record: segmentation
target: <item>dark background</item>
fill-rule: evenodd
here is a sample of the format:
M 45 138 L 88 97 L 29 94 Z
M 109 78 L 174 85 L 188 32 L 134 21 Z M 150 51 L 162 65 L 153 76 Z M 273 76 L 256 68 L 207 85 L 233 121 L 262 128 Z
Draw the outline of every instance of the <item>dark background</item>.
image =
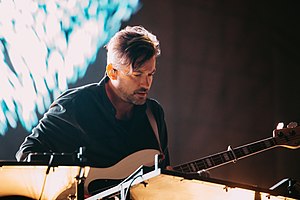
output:
M 251 1 L 191 0 L 180 1 L 164 0 L 143 0 L 141 9 L 127 22 L 122 25 L 141 25 L 156 34 L 161 43 L 162 54 L 157 65 L 158 69 L 151 92 L 151 96 L 159 100 L 165 110 L 169 133 L 169 145 L 172 165 L 176 165 L 226 150 L 228 146 L 236 147 L 272 136 L 272 132 L 278 122 L 299 121 L 300 113 L 300 89 L 299 85 L 300 57 L 299 1 Z M 289 177 L 300 181 L 300 150 L 292 150 L 279 147 L 241 160 L 236 163 L 219 167 L 210 171 L 212 177 L 259 186 L 264 188 L 268 188 L 283 179 Z M 14 159 L 14 155 L 27 133 L 19 126 L 16 130 L 11 130 L 4 136 L 0 136 L 0 160 Z M 71 87 L 101 80 L 104 71 L 106 62 L 106 55 L 104 49 L 100 49 L 95 63 L 90 66 L 85 77 L 77 83 Z

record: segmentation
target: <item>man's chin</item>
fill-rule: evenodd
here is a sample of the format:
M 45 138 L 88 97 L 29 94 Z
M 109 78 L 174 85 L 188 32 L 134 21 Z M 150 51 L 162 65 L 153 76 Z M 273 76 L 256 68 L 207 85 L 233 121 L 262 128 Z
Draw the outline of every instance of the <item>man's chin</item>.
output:
M 144 99 L 135 99 L 133 102 L 134 105 L 141 105 L 145 104 L 146 100 L 146 98 Z

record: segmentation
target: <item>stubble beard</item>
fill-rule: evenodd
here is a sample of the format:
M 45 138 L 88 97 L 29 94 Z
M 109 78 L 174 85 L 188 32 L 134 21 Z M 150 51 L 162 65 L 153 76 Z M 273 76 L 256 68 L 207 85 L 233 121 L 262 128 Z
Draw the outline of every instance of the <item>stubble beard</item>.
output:
M 139 97 L 137 94 L 139 90 L 137 90 L 129 94 L 123 89 L 125 88 L 120 88 L 120 95 L 121 99 L 122 99 L 126 102 L 133 105 L 142 105 L 146 102 L 147 96 L 147 95 L 143 98 Z
M 144 98 L 140 98 L 135 96 L 135 94 L 130 94 L 132 95 L 128 95 L 126 99 L 127 99 L 127 102 L 132 104 L 135 105 L 142 105 L 146 102 L 147 96 Z

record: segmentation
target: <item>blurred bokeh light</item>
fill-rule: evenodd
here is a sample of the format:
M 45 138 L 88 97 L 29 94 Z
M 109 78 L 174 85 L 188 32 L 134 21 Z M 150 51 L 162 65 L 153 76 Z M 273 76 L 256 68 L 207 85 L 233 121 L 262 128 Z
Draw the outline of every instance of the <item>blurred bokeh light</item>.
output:
M 114 33 L 120 29 L 122 21 L 128 20 L 132 14 L 138 10 L 139 6 L 139 0 L 67 0 L 45 1 L 23 0 L 2 0 L 0 3 L 0 71 L 1 75 L 0 82 L 0 134 L 4 135 L 8 131 L 9 127 L 16 128 L 18 121 L 29 132 L 38 122 L 38 113 L 43 114 L 53 100 L 63 91 L 67 89 L 69 84 L 75 82 L 80 78 L 84 76 L 89 64 L 95 61 L 98 49 L 104 45 Z

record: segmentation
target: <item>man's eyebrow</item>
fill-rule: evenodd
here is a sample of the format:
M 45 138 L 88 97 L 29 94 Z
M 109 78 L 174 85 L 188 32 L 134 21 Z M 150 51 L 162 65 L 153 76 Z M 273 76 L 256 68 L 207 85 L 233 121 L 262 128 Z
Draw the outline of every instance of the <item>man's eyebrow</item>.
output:
M 146 72 L 139 69 L 135 69 L 137 70 L 133 70 L 133 72 L 140 73 L 144 73 Z M 152 69 L 154 70 L 150 72 L 150 74 L 156 72 L 156 68 L 154 69 Z
M 132 71 L 134 72 L 141 73 L 144 72 L 138 69 L 134 70 Z

